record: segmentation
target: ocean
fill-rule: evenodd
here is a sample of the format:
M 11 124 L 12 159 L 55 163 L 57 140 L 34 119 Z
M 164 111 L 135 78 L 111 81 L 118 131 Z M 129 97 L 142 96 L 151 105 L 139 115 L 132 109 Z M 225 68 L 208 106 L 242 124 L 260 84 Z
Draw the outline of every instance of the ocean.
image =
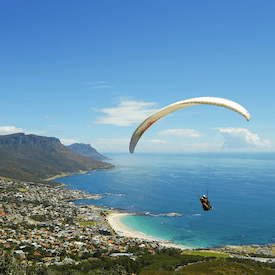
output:
M 97 200 L 86 200 L 74 202 L 77 204 L 81 203 L 92 204 L 108 208 L 113 207 L 132 212 L 150 212 L 150 215 L 140 216 L 127 216 L 122 219 L 123 223 L 134 230 L 192 248 L 226 245 L 243 245 L 275 243 L 275 221 L 274 217 L 275 187 L 275 153 L 243 153 L 155 154 L 150 153 L 146 154 L 137 153 L 133 154 L 113 154 L 106 155 L 112 159 L 107 161 L 115 165 L 116 169 L 108 171 L 98 171 L 82 175 L 75 175 L 55 180 L 67 184 L 66 188 L 84 190 L 90 193 L 103 194 L 104 198 Z M 207 195 L 214 209 L 208 212 L 203 211 L 198 195 Z M 168 213 L 178 213 L 182 216 L 172 217 L 163 216 Z

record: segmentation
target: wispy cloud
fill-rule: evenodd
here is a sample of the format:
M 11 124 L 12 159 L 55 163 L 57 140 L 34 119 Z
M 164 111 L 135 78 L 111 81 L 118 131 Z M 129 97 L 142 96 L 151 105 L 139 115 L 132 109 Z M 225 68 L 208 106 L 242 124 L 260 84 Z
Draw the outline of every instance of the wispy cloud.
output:
M 91 144 L 92 147 L 99 151 L 106 152 L 127 152 L 128 150 L 130 140 L 126 138 L 124 139 L 112 139 L 104 138 L 100 138 L 91 142 Z
M 149 140 L 145 140 L 142 142 L 150 145 L 151 144 L 165 144 L 168 142 L 165 140 L 155 139 L 151 139 Z
M 58 117 L 47 116 L 43 116 L 45 117 L 41 117 L 41 119 L 54 120 L 58 119 L 56 118 Z
M 75 143 L 79 143 L 80 142 L 74 139 L 60 139 L 60 141 L 63 145 L 67 146 Z
M 126 138 L 124 139 L 112 139 L 104 138 L 100 138 L 97 140 L 97 144 L 105 144 L 103 145 L 107 144 L 112 145 L 124 144 L 128 144 L 130 140 Z
M 172 153 L 185 152 L 220 152 L 221 150 L 230 151 L 257 151 L 265 149 L 270 150 L 271 146 L 270 142 L 267 140 L 261 141 L 257 134 L 252 134 L 249 130 L 241 128 L 213 128 L 219 130 L 220 134 L 219 135 L 223 137 L 224 141 L 214 139 L 213 142 L 193 142 L 194 140 L 187 142 L 182 141 L 172 142 L 168 140 L 156 139 L 149 139 L 141 138 L 138 143 L 135 151 L 136 153 L 147 152 L 168 152 Z M 129 152 L 129 145 L 130 139 L 105 139 L 98 139 L 91 142 L 91 146 L 102 152 Z M 190 137 L 194 138 L 202 136 L 202 134 L 190 129 L 169 129 L 172 130 L 185 130 L 183 131 L 167 131 L 166 134 L 182 137 Z
M 10 134 L 19 133 L 32 134 L 41 135 L 46 133 L 46 131 L 33 131 L 25 129 L 14 127 L 16 126 L 2 126 L 4 127 L 0 127 L 0 135 L 6 135 Z
M 98 81 L 94 82 L 87 82 L 83 84 L 90 85 L 102 84 L 106 84 L 108 82 L 104 81 Z
M 214 129 L 219 129 L 221 135 L 223 136 L 225 140 L 223 146 L 226 148 L 261 148 L 270 147 L 270 141 L 266 140 L 261 141 L 258 135 L 256 134 L 252 134 L 248 129 L 240 128 L 235 128 L 232 127 L 228 128 L 216 128 Z
M 115 86 L 99 85 L 95 86 L 93 86 L 88 89 L 97 89 L 110 88 L 114 88 Z
M 104 108 L 98 111 L 106 114 L 106 116 L 101 116 L 97 117 L 97 120 L 93 123 L 100 124 L 109 124 L 119 126 L 132 126 L 136 124 L 140 123 L 144 120 L 150 115 L 159 109 L 156 109 L 157 103 L 153 102 L 139 102 L 131 100 L 121 100 L 117 107 L 109 108 Z
M 2 115 L 1 118 L 7 120 L 9 119 L 5 116 L 3 115 Z
M 184 137 L 190 137 L 195 138 L 203 136 L 204 135 L 195 130 L 191 129 L 168 129 L 163 131 L 162 131 L 157 134 L 167 136 Z
M 91 86 L 88 88 L 91 89 L 96 89 L 113 88 L 116 86 L 112 85 L 105 85 L 108 83 L 105 81 L 97 81 L 95 82 L 88 82 L 84 84 Z
M 91 146 L 97 150 L 99 151 L 106 152 L 129 152 L 129 146 L 130 140 L 129 138 L 113 139 L 104 138 L 100 138 L 91 142 Z M 157 150 L 163 148 L 163 144 L 164 145 L 168 143 L 166 140 L 155 139 L 145 140 L 147 139 L 143 139 L 139 141 L 138 146 L 139 148 L 139 152 L 143 151 L 144 152 Z
M 3 135 L 11 134 L 16 133 L 21 133 L 25 131 L 21 128 L 17 128 L 13 126 L 2 126 L 4 127 L 0 127 L 0 134 Z

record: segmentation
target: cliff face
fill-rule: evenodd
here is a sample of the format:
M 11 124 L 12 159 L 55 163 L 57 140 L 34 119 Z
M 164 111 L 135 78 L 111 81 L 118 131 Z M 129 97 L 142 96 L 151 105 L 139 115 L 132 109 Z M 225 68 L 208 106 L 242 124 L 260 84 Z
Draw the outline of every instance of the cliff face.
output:
M 66 147 L 77 153 L 85 156 L 99 161 L 108 159 L 108 158 L 100 154 L 89 144 L 76 143 Z
M 110 164 L 92 159 L 81 155 L 73 151 L 60 143 L 60 141 L 56 138 L 33 135 L 26 135 L 21 133 L 3 136 L 0 136 L 0 176 L 6 176 L 6 174 L 12 175 L 14 172 L 16 175 L 16 169 L 22 169 L 17 173 L 23 175 L 25 172 L 37 178 L 46 178 L 65 173 L 77 173 L 80 171 L 89 171 L 103 169 L 111 169 L 115 167 Z M 6 169 L 3 169 L 5 165 Z
M 50 138 L 41 136 L 31 135 L 26 135 L 22 133 L 14 134 L 4 136 L 0 136 L 0 149 L 4 150 L 15 156 L 20 158 L 33 159 L 37 158 L 37 160 L 42 160 L 39 158 L 43 157 L 43 151 L 46 155 L 47 153 L 54 152 L 57 147 L 62 144 L 60 142 L 57 138 Z

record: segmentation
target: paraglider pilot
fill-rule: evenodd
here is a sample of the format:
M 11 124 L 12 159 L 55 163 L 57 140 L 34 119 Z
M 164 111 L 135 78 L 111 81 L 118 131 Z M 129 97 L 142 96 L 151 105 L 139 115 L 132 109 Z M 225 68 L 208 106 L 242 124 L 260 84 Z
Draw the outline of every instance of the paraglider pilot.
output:
M 202 206 L 204 210 L 205 211 L 210 211 L 212 208 L 208 199 L 207 196 L 203 195 L 200 199 L 201 204 L 202 202 Z

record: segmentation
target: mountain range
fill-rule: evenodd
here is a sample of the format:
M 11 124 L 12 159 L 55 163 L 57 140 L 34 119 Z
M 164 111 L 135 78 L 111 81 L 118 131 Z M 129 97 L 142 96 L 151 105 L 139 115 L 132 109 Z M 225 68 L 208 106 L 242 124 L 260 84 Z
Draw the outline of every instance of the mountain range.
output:
M 87 171 L 114 169 L 115 167 L 111 164 L 93 159 L 75 152 L 61 143 L 58 138 L 33 135 L 26 135 L 23 133 L 17 133 L 15 134 L 0 136 L 0 177 L 2 177 L 19 180 L 39 182 L 61 175 L 80 173 Z
M 101 161 L 103 160 L 107 160 L 108 158 L 104 156 L 99 153 L 89 144 L 78 143 L 74 143 L 74 144 L 67 146 L 70 149 L 77 153 L 93 159 Z

